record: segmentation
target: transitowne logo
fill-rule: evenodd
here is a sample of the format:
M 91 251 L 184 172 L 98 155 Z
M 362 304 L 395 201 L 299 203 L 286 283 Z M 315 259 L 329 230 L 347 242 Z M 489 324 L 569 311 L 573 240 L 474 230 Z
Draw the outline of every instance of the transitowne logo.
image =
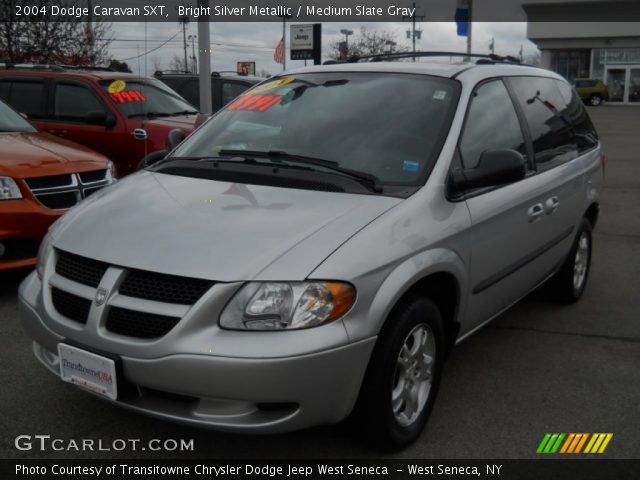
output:
M 613 436 L 613 433 L 546 433 L 543 438 L 538 447 L 536 453 L 541 454 L 600 454 L 604 453 Z

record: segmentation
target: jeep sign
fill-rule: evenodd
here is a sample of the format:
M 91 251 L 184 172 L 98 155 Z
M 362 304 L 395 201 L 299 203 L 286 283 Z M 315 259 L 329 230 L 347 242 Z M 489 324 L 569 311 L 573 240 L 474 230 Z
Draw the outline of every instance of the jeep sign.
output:
M 309 60 L 313 59 L 315 64 L 321 64 L 321 24 L 295 24 L 290 26 L 290 42 L 291 60 Z

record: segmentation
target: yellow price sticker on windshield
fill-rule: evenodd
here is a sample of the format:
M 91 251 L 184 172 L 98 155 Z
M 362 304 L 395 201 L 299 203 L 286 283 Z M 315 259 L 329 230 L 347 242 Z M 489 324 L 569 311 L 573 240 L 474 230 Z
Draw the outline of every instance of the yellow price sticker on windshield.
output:
M 296 79 L 293 77 L 286 77 L 271 81 L 256 87 L 247 92 L 247 94 L 255 94 L 260 93 L 274 89 L 288 84 L 294 81 Z
M 126 86 L 126 82 L 122 80 L 114 80 L 108 87 L 108 93 L 112 94 L 119 93 L 125 90 Z

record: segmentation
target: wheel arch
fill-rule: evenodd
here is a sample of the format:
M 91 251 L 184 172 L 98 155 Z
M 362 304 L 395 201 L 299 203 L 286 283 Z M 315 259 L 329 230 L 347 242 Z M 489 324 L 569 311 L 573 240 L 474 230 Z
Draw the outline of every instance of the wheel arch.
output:
M 590 222 L 592 228 L 595 228 L 597 222 L 599 217 L 600 210 L 600 206 L 598 202 L 594 202 L 589 205 L 583 216 Z
M 443 317 L 448 354 L 455 342 L 460 327 L 460 323 L 465 306 L 464 295 L 467 283 L 466 278 L 466 269 L 462 260 L 454 251 L 443 249 L 437 249 L 428 251 L 407 259 L 389 274 L 379 289 L 371 305 L 371 318 L 376 318 L 375 333 L 380 334 L 393 316 L 393 311 L 408 299 L 415 296 L 422 296 L 430 298 L 438 307 Z M 423 268 L 416 268 L 419 264 Z M 378 312 L 377 316 L 372 313 Z

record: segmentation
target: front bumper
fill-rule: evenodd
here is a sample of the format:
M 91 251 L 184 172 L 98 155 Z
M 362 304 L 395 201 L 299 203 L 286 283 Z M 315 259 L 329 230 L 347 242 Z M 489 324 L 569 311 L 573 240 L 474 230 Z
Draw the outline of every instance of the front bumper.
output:
M 270 345 L 280 334 L 282 356 L 269 355 L 263 352 L 261 357 L 251 356 L 220 355 L 203 351 L 200 346 L 145 358 L 135 355 L 136 351 L 145 352 L 144 345 L 105 348 L 106 338 L 95 344 L 88 336 L 62 334 L 43 307 L 42 284 L 36 274 L 31 274 L 20 286 L 19 301 L 23 326 L 32 339 L 35 356 L 52 372 L 59 376 L 57 344 L 66 338 L 91 350 L 107 351 L 120 357 L 122 366 L 118 389 L 125 392 L 114 403 L 127 408 L 168 420 L 219 430 L 253 433 L 273 433 L 338 422 L 349 414 L 355 404 L 376 337 L 353 343 L 343 342 L 333 347 L 317 349 L 317 339 L 322 328 L 295 332 L 229 332 L 216 329 L 208 342 L 218 344 L 216 337 L 227 340 L 226 352 L 237 351 L 236 355 L 242 355 L 242 337 L 246 335 L 247 345 L 251 345 L 257 333 L 264 339 L 263 344 Z M 305 341 L 310 352 L 303 352 Z M 287 350 L 297 353 L 288 356 Z M 344 327 L 334 324 L 335 329 Z
M 56 211 L 45 208 L 34 199 L 29 197 L 18 200 L 8 200 L 0 201 L 0 243 L 9 247 L 4 250 L 5 254 L 0 257 L 0 271 L 31 266 L 36 264 L 37 245 L 45 235 L 50 225 L 62 215 L 65 211 Z

